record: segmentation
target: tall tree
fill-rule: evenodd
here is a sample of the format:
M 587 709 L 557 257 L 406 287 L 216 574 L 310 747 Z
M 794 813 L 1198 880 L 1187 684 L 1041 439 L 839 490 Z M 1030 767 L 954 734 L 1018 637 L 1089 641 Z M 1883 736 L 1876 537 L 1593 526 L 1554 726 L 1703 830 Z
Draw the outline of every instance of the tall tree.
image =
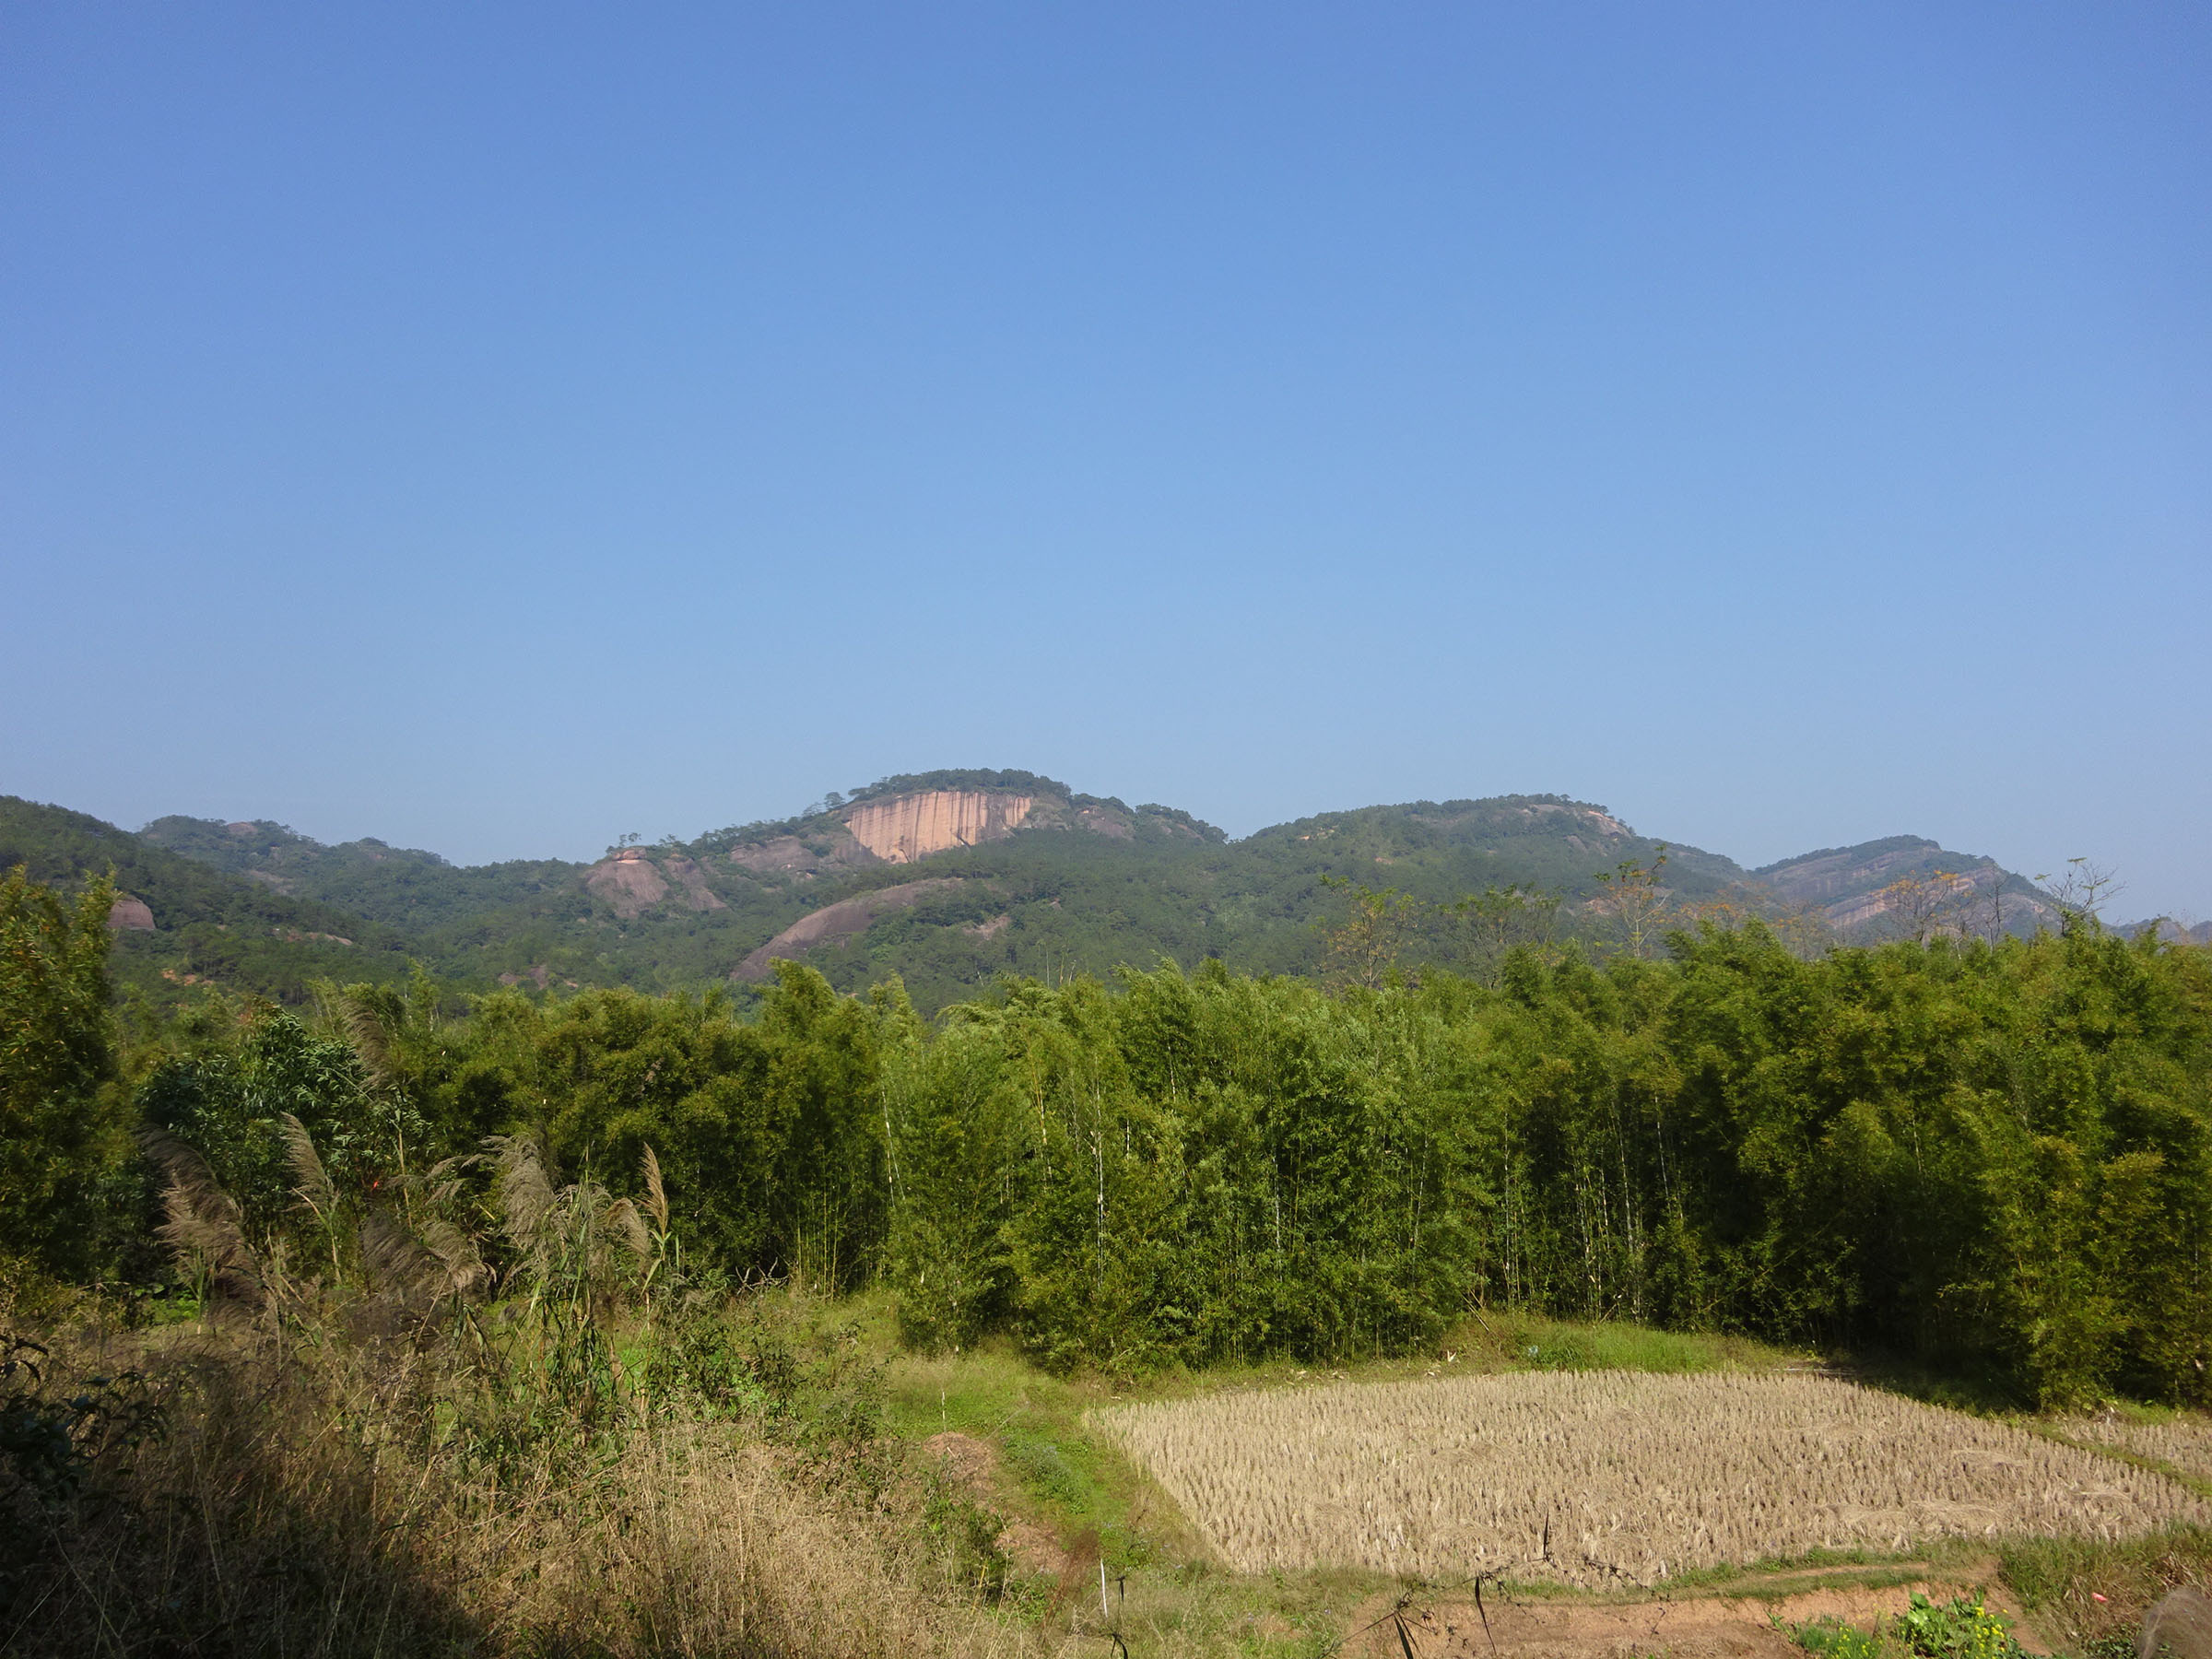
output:
M 112 880 L 93 880 L 72 905 L 46 886 L 32 882 L 19 866 L 0 880 L 0 1253 L 57 1275 L 78 1275 L 90 1267 L 99 1237 L 93 1208 L 100 1182 L 129 1152 L 123 1101 L 116 1087 L 107 964 L 108 916 L 116 898 Z

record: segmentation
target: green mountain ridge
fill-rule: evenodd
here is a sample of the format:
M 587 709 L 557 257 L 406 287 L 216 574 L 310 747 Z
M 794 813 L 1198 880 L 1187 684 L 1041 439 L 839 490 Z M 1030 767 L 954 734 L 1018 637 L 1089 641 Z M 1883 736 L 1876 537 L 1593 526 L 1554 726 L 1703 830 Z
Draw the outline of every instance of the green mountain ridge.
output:
M 378 982 L 402 979 L 408 972 L 410 938 L 356 912 L 312 897 L 287 895 L 82 813 L 0 795 L 0 872 L 22 865 L 32 879 L 66 888 L 112 872 L 119 890 L 112 968 L 118 982 L 168 1001 L 202 981 L 289 999 L 314 978 Z
M 390 978 L 416 960 L 459 988 L 626 984 L 654 991 L 729 983 L 742 998 L 778 956 L 800 957 L 846 991 L 898 974 L 925 1009 L 961 998 L 1009 972 L 1053 981 L 1169 959 L 1253 971 L 1312 975 L 1325 967 L 1326 936 L 1361 890 L 1393 889 L 1437 918 L 1469 895 L 1516 889 L 1556 895 L 1559 926 L 1597 937 L 1608 879 L 1622 868 L 1650 872 L 1667 917 L 1757 912 L 1812 918 L 1840 938 L 1879 933 L 1900 892 L 1933 891 L 1985 904 L 2005 931 L 2030 931 L 2058 919 L 2050 896 L 1993 863 L 1910 835 L 1824 850 L 1747 871 L 1726 856 L 1641 835 L 1599 806 L 1553 794 L 1415 802 L 1315 814 L 1235 840 L 1183 810 L 1087 794 L 1035 772 L 971 769 L 900 775 L 824 798 L 802 813 L 648 845 L 620 844 L 598 861 L 533 860 L 469 866 L 371 839 L 325 845 L 273 822 L 160 818 L 135 835 L 81 815 L 9 799 L 0 818 L 0 864 L 28 859 L 40 879 L 75 879 L 113 865 L 123 886 L 150 906 L 153 932 L 120 932 L 126 981 L 166 988 L 190 974 L 296 1000 L 312 978 Z M 1983 912 L 1961 901 L 1969 932 Z M 241 954 L 243 934 L 269 943 Z

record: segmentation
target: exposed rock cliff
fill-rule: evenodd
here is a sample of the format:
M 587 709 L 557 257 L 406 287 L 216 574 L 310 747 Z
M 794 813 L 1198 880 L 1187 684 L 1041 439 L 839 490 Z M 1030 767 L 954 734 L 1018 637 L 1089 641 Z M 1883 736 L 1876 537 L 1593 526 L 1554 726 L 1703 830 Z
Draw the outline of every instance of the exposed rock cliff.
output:
M 118 895 L 112 902 L 107 920 L 107 926 L 112 931 L 156 931 L 156 923 L 149 906 L 142 900 L 127 895 Z
M 809 913 L 743 959 L 729 975 L 734 980 L 755 981 L 768 978 L 775 959 L 794 959 L 818 946 L 859 935 L 882 915 L 910 908 L 936 894 L 961 887 L 959 878 L 935 877 L 893 886 L 847 899 Z
M 665 852 L 657 862 L 643 849 L 629 846 L 587 869 L 582 879 L 586 889 L 607 902 L 622 919 L 633 919 L 669 898 L 672 881 L 681 892 L 684 904 L 697 912 L 727 909 L 725 902 L 708 887 L 703 870 L 690 857 Z
M 585 888 L 609 903 L 618 916 L 632 920 L 646 909 L 660 902 L 668 893 L 668 883 L 642 850 L 630 846 L 588 869 L 583 878 Z
M 759 877 L 803 879 L 879 864 L 908 865 L 951 851 L 1004 841 L 1018 831 L 1079 831 L 1116 841 L 1224 841 L 1223 832 L 1179 810 L 1150 804 L 1132 808 L 1117 799 L 1076 794 L 1055 781 L 1027 772 L 947 771 L 883 780 L 849 803 L 837 796 L 803 818 L 713 832 L 700 843 L 714 856 Z
M 1033 795 L 972 791 L 937 790 L 861 802 L 844 814 L 844 825 L 855 840 L 877 857 L 892 864 L 908 864 L 938 852 L 1006 839 L 1028 818 L 1034 802 Z
M 819 873 L 869 865 L 880 860 L 859 842 L 842 824 L 833 823 L 806 835 L 782 834 L 732 848 L 727 857 L 733 864 L 759 875 L 790 874 L 808 878 Z
M 700 912 L 726 909 L 726 903 L 707 887 L 703 872 L 690 858 L 680 855 L 669 855 L 662 861 L 661 868 L 682 887 L 689 908 Z
M 2059 924 L 2060 911 L 2030 883 L 1989 858 L 1948 851 L 1923 836 L 1899 836 L 1837 849 L 1825 849 L 1753 871 L 1754 878 L 1788 903 L 1810 907 L 1829 926 L 1841 933 L 1907 925 L 1938 932 L 1987 933 L 1999 926 L 2010 933 Z

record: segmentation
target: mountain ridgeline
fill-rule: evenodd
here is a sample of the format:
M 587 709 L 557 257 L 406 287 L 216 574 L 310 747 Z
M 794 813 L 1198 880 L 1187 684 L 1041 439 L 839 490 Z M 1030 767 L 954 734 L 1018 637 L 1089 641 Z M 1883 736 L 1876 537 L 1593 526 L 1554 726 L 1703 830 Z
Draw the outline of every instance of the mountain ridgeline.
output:
M 1994 863 L 1910 836 L 1822 851 L 1747 872 L 1727 857 L 1641 836 L 1600 806 L 1548 794 L 1375 806 L 1304 818 L 1236 841 L 1182 810 L 1081 794 L 1025 771 L 950 771 L 889 778 L 785 819 L 731 827 L 686 841 L 622 844 L 596 862 L 520 861 L 470 867 L 371 839 L 327 846 L 271 822 L 161 818 L 135 834 L 56 807 L 0 799 L 0 865 L 27 863 L 34 878 L 64 881 L 115 871 L 119 978 L 164 998 L 203 980 L 296 1001 L 312 980 L 392 981 L 419 965 L 454 986 L 699 988 L 723 982 L 745 998 L 782 958 L 803 959 L 848 992 L 898 974 L 925 1009 L 967 996 L 1006 973 L 1057 982 L 1166 959 L 1268 973 L 1355 977 L 1379 964 L 1477 966 L 1519 938 L 1651 952 L 1675 926 L 1761 915 L 1805 947 L 1909 935 L 2031 933 L 2061 919 L 2053 897 Z

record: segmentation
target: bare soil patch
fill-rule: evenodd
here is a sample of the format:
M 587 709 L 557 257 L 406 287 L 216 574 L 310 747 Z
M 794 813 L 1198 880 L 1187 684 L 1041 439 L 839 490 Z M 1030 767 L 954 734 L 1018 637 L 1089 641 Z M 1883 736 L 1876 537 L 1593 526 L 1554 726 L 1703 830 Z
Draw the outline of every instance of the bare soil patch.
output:
M 1479 1607 L 1470 1594 L 1459 1594 L 1406 1608 L 1407 1630 L 1421 1659 L 1595 1659 L 1665 1653 L 1672 1659 L 1803 1659 L 1803 1653 L 1782 1627 L 1828 1618 L 1868 1630 L 1905 1611 L 1915 1591 L 1941 1603 L 1958 1595 L 1980 1596 L 2014 1623 L 2014 1632 L 2031 1652 L 2048 1652 L 2049 1644 L 2009 1598 L 1992 1589 L 1998 1566 L 1992 1559 L 1979 1571 L 1924 1573 L 1881 1588 L 1842 1582 L 1775 1597 L 1727 1594 L 1654 1595 L 1628 1602 L 1521 1600 L 1493 1588 Z M 1356 1613 L 1350 1623 L 1359 1635 L 1345 1651 L 1402 1656 L 1387 1598 L 1377 1597 Z M 1865 1575 L 1865 1569 L 1843 1568 L 1840 1575 Z
M 984 1509 L 995 1512 L 1003 1508 L 1002 1478 L 1003 1464 L 998 1449 L 984 1440 L 959 1431 L 944 1431 L 923 1441 L 924 1451 L 935 1464 L 944 1479 Z M 1053 1531 L 1029 1520 L 1016 1519 L 1004 1524 L 993 1541 L 1016 1572 L 1028 1577 L 1059 1579 L 1065 1576 L 1073 1557 Z

